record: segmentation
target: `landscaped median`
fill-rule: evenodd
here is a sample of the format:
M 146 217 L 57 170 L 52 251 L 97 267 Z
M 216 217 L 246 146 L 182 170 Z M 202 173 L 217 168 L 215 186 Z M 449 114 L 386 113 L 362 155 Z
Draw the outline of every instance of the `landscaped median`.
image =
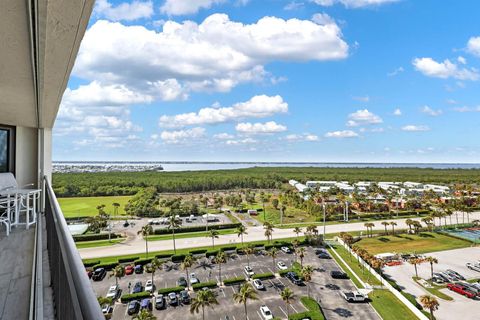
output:
M 319 304 L 312 298 L 304 296 L 299 299 L 308 311 L 303 312 L 294 314 L 292 314 L 287 318 L 290 320 L 300 320 L 305 319 L 318 320 L 322 320 L 326 319 Z
M 453 301 L 453 298 L 439 290 L 444 289 L 448 286 L 444 285 L 437 285 L 431 282 L 432 281 L 423 280 L 422 282 L 422 278 L 416 277 L 412 277 L 413 280 L 431 294 L 436 296 L 441 299 L 449 301 Z

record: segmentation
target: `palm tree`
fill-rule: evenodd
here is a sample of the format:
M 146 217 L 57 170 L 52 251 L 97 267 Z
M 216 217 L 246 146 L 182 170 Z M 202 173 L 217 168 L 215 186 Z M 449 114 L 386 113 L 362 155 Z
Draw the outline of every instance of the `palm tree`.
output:
M 302 231 L 303 230 L 299 227 L 295 227 L 293 230 L 293 231 L 296 235 L 296 239 L 298 240 L 298 237 L 299 235 Z
M 151 225 L 148 224 L 144 226 L 137 232 L 137 234 L 141 234 L 145 241 L 146 254 L 146 258 L 148 258 L 148 236 L 153 233 L 153 229 Z
M 213 291 L 212 293 L 212 291 L 208 289 L 206 290 L 202 290 L 198 291 L 195 298 L 193 298 L 191 304 L 190 309 L 190 313 L 194 314 L 195 313 L 199 313 L 201 308 L 202 312 L 202 319 L 205 320 L 205 307 L 212 307 L 213 309 L 213 305 L 218 305 L 218 302 Z
M 300 249 L 299 247 L 296 253 L 298 257 L 300 260 L 301 267 L 303 267 L 303 260 L 305 256 L 305 249 L 304 247 L 300 247 Z
M 249 268 L 249 256 L 255 252 L 255 248 L 251 245 L 243 249 L 244 252 L 247 257 L 247 265 Z
M 390 223 L 391 227 L 392 225 L 392 234 L 395 235 L 395 226 L 397 226 L 397 223 L 393 221 L 391 222 Z
M 301 271 L 301 275 L 307 286 L 307 294 L 309 298 L 310 296 L 310 290 L 308 283 L 312 280 L 313 268 L 312 266 L 308 265 L 304 267 L 303 267 Z
M 247 234 L 248 234 L 246 230 L 246 227 L 242 224 L 238 226 L 236 230 L 237 236 L 241 237 L 241 238 L 242 248 L 244 243 L 244 238 L 243 236 Z
M 438 263 L 438 259 L 434 257 L 430 256 L 429 255 L 426 259 L 425 257 L 425 261 L 430 263 L 431 271 L 431 276 L 433 279 L 433 264 L 437 264 Z
M 411 219 L 406 219 L 405 222 L 409 229 L 409 231 L 411 231 L 412 225 L 413 220 Z
M 211 229 L 208 234 L 207 237 L 210 237 L 212 240 L 212 248 L 214 248 L 215 242 L 214 244 L 214 239 L 217 238 L 219 238 L 219 234 L 218 230 L 214 229 Z
M 375 226 L 374 223 L 368 222 L 363 225 L 367 228 L 367 236 L 370 237 L 372 236 L 373 229 L 371 229 Z
M 176 218 L 175 214 L 171 214 L 168 219 L 168 229 L 171 229 L 172 231 L 172 236 L 173 242 L 174 252 L 176 255 L 176 250 L 175 233 L 175 229 L 181 226 L 180 225 L 180 224 Z
M 289 318 L 289 311 L 290 311 L 289 307 L 295 298 L 294 299 L 294 294 L 292 290 L 288 287 L 281 291 L 280 295 L 283 301 L 285 302 L 287 311 L 287 318 Z
M 265 222 L 264 225 L 265 233 L 264 233 L 267 238 L 267 241 L 270 242 L 271 242 L 272 235 L 273 231 L 273 225 L 271 223 L 267 222 Z
M 224 263 L 226 263 L 228 258 L 225 252 L 223 251 L 219 251 L 215 258 L 215 263 L 218 265 L 219 269 L 219 280 L 220 284 L 222 283 L 221 270 L 221 265 Z
M 382 226 L 383 224 L 385 228 L 385 234 L 388 235 L 387 226 L 391 224 L 390 223 L 386 221 L 381 222 Z
M 422 262 L 421 259 L 417 258 L 411 258 L 407 261 L 414 266 L 415 270 L 416 277 L 418 278 L 418 276 L 417 265 L 421 263 Z
M 156 257 L 155 256 L 152 260 L 152 261 L 150 264 L 150 270 L 152 274 L 152 284 L 154 280 L 154 275 L 157 270 L 161 268 L 164 263 L 163 261 Z
M 158 318 L 151 313 L 151 312 L 146 309 L 142 309 L 135 317 L 132 318 L 135 320 L 155 320 Z
M 275 260 L 278 254 L 278 250 L 274 247 L 270 249 L 267 253 L 270 257 L 272 257 L 273 262 L 274 274 L 276 271 L 276 267 Z
M 182 270 L 183 270 L 186 272 L 187 284 L 187 290 L 190 286 L 190 281 L 189 274 L 188 270 L 194 265 L 196 261 L 194 257 L 190 254 L 189 254 L 187 255 L 186 255 L 183 261 L 180 266 Z
M 109 277 L 115 277 L 116 283 L 117 287 L 118 285 L 118 279 L 119 279 L 125 276 L 125 271 L 123 266 L 119 265 L 117 265 L 112 271 Z
M 239 291 L 233 294 L 233 300 L 238 303 L 242 303 L 244 306 L 245 315 L 245 319 L 248 320 L 247 306 L 247 302 L 250 300 L 256 300 L 258 299 L 257 294 L 255 290 L 250 283 L 246 282 L 242 286 Z
M 430 295 L 424 295 L 420 297 L 420 302 L 422 305 L 424 307 L 430 311 L 430 319 L 433 320 L 434 318 L 433 312 L 437 310 L 438 310 L 439 304 L 438 300 L 434 297 Z

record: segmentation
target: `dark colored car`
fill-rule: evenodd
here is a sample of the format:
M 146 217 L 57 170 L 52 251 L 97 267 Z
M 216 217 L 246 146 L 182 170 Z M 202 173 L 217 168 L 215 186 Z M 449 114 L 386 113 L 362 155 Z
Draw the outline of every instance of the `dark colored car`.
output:
M 190 302 L 190 297 L 187 291 L 186 290 L 179 292 L 179 297 L 182 304 L 189 304 Z
M 465 296 L 468 298 L 475 298 L 476 294 L 471 291 L 466 287 L 462 285 L 449 283 L 448 285 L 447 283 L 447 288 L 452 291 L 457 292 L 457 293 Z
M 301 285 L 303 283 L 302 281 L 295 272 L 289 272 L 286 274 L 286 278 L 290 280 L 293 283 L 297 285 Z
M 92 277 L 93 281 L 99 281 L 103 280 L 106 275 L 106 270 L 103 268 L 97 268 L 93 273 Z
M 136 282 L 133 288 L 132 287 L 132 292 L 131 292 L 132 294 L 137 293 L 139 293 L 143 291 L 143 287 L 141 282 Z
M 318 255 L 318 254 L 326 252 L 326 250 L 322 248 L 319 248 L 315 249 L 315 254 Z
M 155 308 L 158 310 L 164 309 L 166 308 L 166 304 L 165 299 L 163 296 L 164 295 L 159 295 L 155 297 Z
M 143 266 L 141 265 L 136 265 L 134 268 L 135 275 L 136 274 L 142 274 L 143 272 Z
M 340 271 L 335 271 L 335 270 L 330 272 L 331 277 L 337 279 L 349 279 L 348 275 L 347 274 L 347 273 Z
M 321 252 L 316 256 L 320 259 L 331 259 L 331 256 L 326 252 Z
M 186 277 L 180 277 L 177 281 L 177 286 L 180 286 L 187 287 L 187 282 L 185 278 Z
M 143 299 L 140 304 L 140 308 L 141 310 L 145 309 L 149 311 L 153 310 L 152 309 L 152 305 L 151 300 L 150 298 L 145 298 L 147 299 Z
M 173 292 L 168 294 L 168 298 L 169 304 L 173 306 L 178 305 L 178 300 L 177 295 Z
M 138 313 L 140 308 L 140 304 L 137 300 L 133 300 L 128 303 L 127 310 L 128 315 L 132 315 Z

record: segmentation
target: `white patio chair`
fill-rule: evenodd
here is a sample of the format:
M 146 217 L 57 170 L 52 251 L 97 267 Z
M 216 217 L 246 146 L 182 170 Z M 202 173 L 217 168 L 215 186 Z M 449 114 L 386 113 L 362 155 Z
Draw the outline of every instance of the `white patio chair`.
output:
M 6 234 L 8 237 L 11 230 L 11 219 L 12 213 L 14 213 L 16 209 L 16 204 L 15 197 L 7 196 L 3 197 L 0 197 L 0 224 L 4 224 L 6 228 Z

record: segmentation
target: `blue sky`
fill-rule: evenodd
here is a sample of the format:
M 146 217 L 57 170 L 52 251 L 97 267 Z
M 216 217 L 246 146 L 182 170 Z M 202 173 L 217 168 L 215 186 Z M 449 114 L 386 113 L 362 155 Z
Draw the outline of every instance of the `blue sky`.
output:
M 477 130 L 480 126 L 480 25 L 477 20 L 480 5 L 477 1 L 393 0 L 198 0 L 126 1 L 98 0 L 78 56 L 54 129 L 54 160 L 312 161 L 325 162 L 479 162 L 480 148 Z

